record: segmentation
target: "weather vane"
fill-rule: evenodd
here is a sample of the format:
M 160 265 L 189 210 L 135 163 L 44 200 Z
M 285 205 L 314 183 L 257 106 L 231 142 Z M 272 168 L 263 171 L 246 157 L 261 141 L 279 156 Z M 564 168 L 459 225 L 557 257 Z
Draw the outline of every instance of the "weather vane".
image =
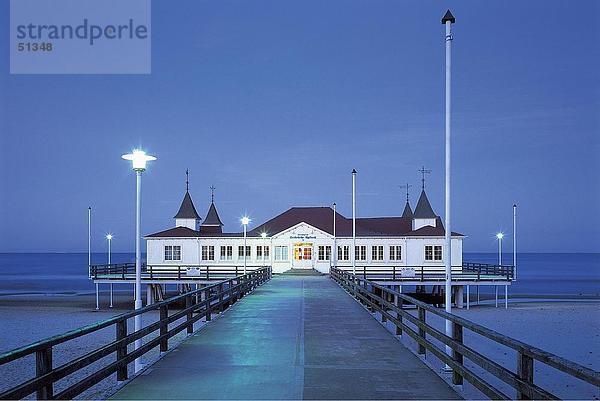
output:
M 216 188 L 214 185 L 212 185 L 209 187 L 211 191 L 211 203 L 214 203 L 214 192 Z
M 189 190 L 189 171 L 190 170 L 186 169 L 186 192 L 190 191 Z
M 426 189 L 425 188 L 425 174 L 430 174 L 431 172 L 431 170 L 427 169 L 426 170 L 424 166 L 419 170 L 418 170 L 422 175 L 422 180 L 421 178 L 422 184 L 422 190 Z
M 399 187 L 406 190 L 406 201 L 409 202 L 409 189 L 413 186 L 408 183 L 404 184 L 406 185 L 400 185 Z

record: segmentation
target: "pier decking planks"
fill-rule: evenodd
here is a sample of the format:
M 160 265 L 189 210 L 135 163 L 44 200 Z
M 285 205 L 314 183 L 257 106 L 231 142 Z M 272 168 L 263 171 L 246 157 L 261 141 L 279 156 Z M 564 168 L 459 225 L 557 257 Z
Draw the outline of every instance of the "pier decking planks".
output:
M 447 384 L 397 341 L 357 303 L 327 277 L 279 276 L 256 290 L 251 297 L 245 297 L 234 307 L 205 327 L 115 394 L 115 399 L 170 399 L 174 398 L 203 399 L 454 399 L 460 398 Z

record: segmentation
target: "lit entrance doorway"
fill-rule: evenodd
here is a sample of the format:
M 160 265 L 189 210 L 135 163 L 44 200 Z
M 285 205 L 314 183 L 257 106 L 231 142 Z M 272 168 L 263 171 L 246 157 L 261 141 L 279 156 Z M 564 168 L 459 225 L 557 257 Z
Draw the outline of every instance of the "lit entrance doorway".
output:
M 295 243 L 293 246 L 293 268 L 302 268 L 309 269 L 313 268 L 313 243 Z

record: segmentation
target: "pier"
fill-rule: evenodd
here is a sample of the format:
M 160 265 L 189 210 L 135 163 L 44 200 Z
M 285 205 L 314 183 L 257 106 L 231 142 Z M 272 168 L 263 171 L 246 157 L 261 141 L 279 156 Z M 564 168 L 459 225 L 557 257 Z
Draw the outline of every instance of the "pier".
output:
M 165 300 L 1 354 L 0 366 L 27 358 L 35 364 L 35 376 L 23 380 L 0 394 L 0 399 L 24 398 L 35 392 L 37 399 L 68 399 L 78 396 L 104 380 L 116 380 L 115 399 L 454 399 L 461 399 L 460 386 L 467 381 L 489 399 L 554 399 L 559 398 L 536 382 L 534 374 L 538 365 L 544 365 L 596 387 L 600 387 L 600 373 L 559 356 L 514 339 L 402 293 L 393 285 L 383 284 L 334 267 L 328 275 L 308 270 L 274 276 L 269 266 L 219 281 Z M 86 341 L 88 335 L 109 327 L 115 332 L 114 342 L 95 344 L 93 350 L 66 362 L 55 356 L 57 347 L 70 346 L 72 340 Z M 513 353 L 514 366 L 506 366 L 486 355 L 485 349 L 469 343 L 465 331 L 479 335 Z M 132 372 L 133 361 L 156 349 L 160 349 L 160 359 L 138 372 Z M 431 316 L 450 321 L 453 333 L 449 336 L 430 323 Z M 434 371 L 426 361 L 433 357 L 449 367 L 447 372 Z M 143 327 L 134 330 L 128 323 L 138 315 L 147 317 Z M 189 336 L 175 348 L 170 339 L 182 331 Z M 405 335 L 416 342 L 415 350 L 398 340 Z M 142 339 L 139 348 L 131 345 Z M 64 379 L 77 372 L 77 378 Z
M 137 377 L 114 395 L 115 399 L 386 399 L 459 399 L 458 394 L 409 350 L 401 346 L 393 336 L 327 276 L 300 276 L 282 275 L 257 289 L 251 297 L 247 297 L 236 306 L 154 365 L 144 374 Z

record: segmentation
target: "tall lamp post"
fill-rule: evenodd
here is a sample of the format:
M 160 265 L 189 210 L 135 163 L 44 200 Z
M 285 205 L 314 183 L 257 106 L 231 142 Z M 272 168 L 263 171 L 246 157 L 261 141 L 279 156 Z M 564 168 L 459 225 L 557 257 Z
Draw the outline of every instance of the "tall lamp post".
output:
M 353 274 L 356 274 L 356 176 L 357 172 L 354 168 L 352 171 L 352 248 L 353 246 L 352 253 L 353 257 L 352 258 L 352 262 Z
M 243 253 L 244 257 L 243 264 L 243 273 L 246 274 L 247 266 L 247 225 L 249 224 L 250 220 L 248 217 L 244 216 L 241 220 L 241 222 L 243 226 L 244 244 Z
M 498 239 L 498 262 L 501 267 L 502 264 L 502 240 L 504 236 L 505 235 L 501 232 L 500 232 L 496 234 L 496 238 Z
M 132 162 L 132 167 L 136 174 L 136 247 L 135 270 L 136 274 L 135 283 L 135 310 L 142 309 L 141 290 L 141 245 L 140 241 L 141 237 L 141 174 L 145 171 L 147 162 L 156 160 L 156 157 L 148 155 L 143 151 L 139 149 L 135 149 L 129 154 L 122 155 L 122 158 Z M 140 313 L 134 317 L 134 324 L 135 332 L 141 330 L 142 323 Z M 135 374 L 143 368 L 141 358 L 135 358 Z M 137 339 L 134 344 L 134 349 L 137 350 L 142 346 L 142 339 Z
M 112 234 L 106 234 L 106 239 L 108 242 L 108 270 L 110 273 L 110 243 L 111 243 L 113 238 Z M 107 307 L 112 308 L 112 283 L 110 283 L 110 305 Z
M 452 261 L 451 242 L 451 142 L 451 46 L 453 38 L 451 31 L 451 24 L 455 23 L 455 18 L 448 9 L 440 22 L 445 25 L 445 121 L 445 247 L 444 251 L 445 269 L 445 311 L 451 313 L 451 265 Z M 446 334 L 449 338 L 453 336 L 453 329 L 451 320 L 446 320 L 445 329 Z M 451 354 L 453 350 L 448 346 L 446 346 L 446 353 Z
M 263 240 L 263 247 L 262 254 L 263 266 L 265 266 L 266 256 L 266 241 L 267 233 L 262 231 L 261 236 Z
M 333 267 L 337 267 L 337 255 L 336 234 L 336 204 L 334 201 L 333 206 L 333 250 L 331 256 L 330 255 L 331 260 L 331 264 Z

